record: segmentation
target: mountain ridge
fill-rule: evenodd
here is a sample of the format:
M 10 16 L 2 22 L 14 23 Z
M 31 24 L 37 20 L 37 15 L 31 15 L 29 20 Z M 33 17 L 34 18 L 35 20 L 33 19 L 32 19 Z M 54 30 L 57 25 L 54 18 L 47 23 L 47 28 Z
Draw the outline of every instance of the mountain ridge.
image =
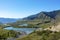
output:
M 22 19 L 25 20 L 32 20 L 37 19 L 41 19 L 42 16 L 42 19 L 44 15 L 54 19 L 59 15 L 60 15 L 60 10 L 56 10 L 48 12 L 43 11 L 34 15 L 29 16 L 25 18 Z

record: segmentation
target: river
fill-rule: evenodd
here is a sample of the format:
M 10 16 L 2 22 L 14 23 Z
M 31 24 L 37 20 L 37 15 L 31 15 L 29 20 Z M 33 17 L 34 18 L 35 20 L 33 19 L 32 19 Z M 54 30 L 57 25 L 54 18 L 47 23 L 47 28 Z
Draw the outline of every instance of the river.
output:
M 9 27 L 5 27 L 7 28 L 3 28 L 7 30 L 12 30 L 22 32 L 24 32 L 28 34 L 34 31 L 36 29 L 34 28 L 19 28 Z

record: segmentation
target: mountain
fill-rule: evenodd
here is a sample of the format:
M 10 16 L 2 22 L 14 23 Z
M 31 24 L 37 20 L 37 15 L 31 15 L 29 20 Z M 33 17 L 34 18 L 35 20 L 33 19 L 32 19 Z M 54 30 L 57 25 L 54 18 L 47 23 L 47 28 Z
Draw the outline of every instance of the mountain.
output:
M 37 14 L 29 16 L 25 18 L 22 19 L 25 20 L 30 20 L 41 19 L 39 20 L 44 19 L 42 20 L 46 19 L 47 20 L 51 18 L 52 19 L 60 20 L 60 10 L 55 10 L 53 11 L 47 12 L 43 11 Z
M 18 27 L 22 27 L 20 26 L 18 25 L 25 24 L 30 24 L 26 27 L 31 27 L 29 28 L 34 27 L 44 27 L 42 28 L 48 27 L 53 25 L 57 25 L 58 23 L 59 21 L 60 23 L 60 10 L 55 10 L 53 11 L 48 12 L 44 11 L 43 11 L 34 15 L 29 16 L 21 19 L 22 20 L 18 20 L 18 21 L 11 24 L 12 25 Z M 55 23 L 57 24 L 54 24 Z M 24 27 L 25 27 L 25 26 L 24 25 Z
M 15 22 L 19 19 L 9 18 L 0 18 L 0 22 L 3 23 L 8 23 Z

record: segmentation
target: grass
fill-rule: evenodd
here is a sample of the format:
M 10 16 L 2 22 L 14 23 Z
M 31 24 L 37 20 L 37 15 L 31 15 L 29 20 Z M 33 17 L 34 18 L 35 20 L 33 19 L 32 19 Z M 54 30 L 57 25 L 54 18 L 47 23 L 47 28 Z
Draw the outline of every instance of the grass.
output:
M 24 37 L 16 39 L 19 40 L 60 40 L 60 32 L 53 32 L 48 30 L 44 31 L 45 30 L 41 31 L 36 31 Z

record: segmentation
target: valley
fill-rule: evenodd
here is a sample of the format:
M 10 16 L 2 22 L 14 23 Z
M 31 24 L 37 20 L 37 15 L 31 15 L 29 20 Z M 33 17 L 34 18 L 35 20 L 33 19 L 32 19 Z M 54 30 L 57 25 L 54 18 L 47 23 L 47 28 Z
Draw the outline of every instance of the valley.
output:
M 34 15 L 33 15 L 20 19 L 14 21 L 13 19 L 10 23 L 10 21 L 6 23 L 3 23 L 1 22 L 5 20 L 6 22 L 7 20 L 4 19 L 4 20 L 0 21 L 0 40 L 55 40 L 60 40 L 60 35 L 59 37 L 60 29 L 60 10 L 53 10 L 55 11 L 45 12 L 41 12 Z M 54 36 L 56 36 L 56 38 L 54 39 Z M 1 19 L 0 18 L 0 20 L 1 20 Z M 9 20 L 10 20 L 10 19 L 9 18 Z M 48 39 L 46 39 L 46 38 L 47 38 Z

